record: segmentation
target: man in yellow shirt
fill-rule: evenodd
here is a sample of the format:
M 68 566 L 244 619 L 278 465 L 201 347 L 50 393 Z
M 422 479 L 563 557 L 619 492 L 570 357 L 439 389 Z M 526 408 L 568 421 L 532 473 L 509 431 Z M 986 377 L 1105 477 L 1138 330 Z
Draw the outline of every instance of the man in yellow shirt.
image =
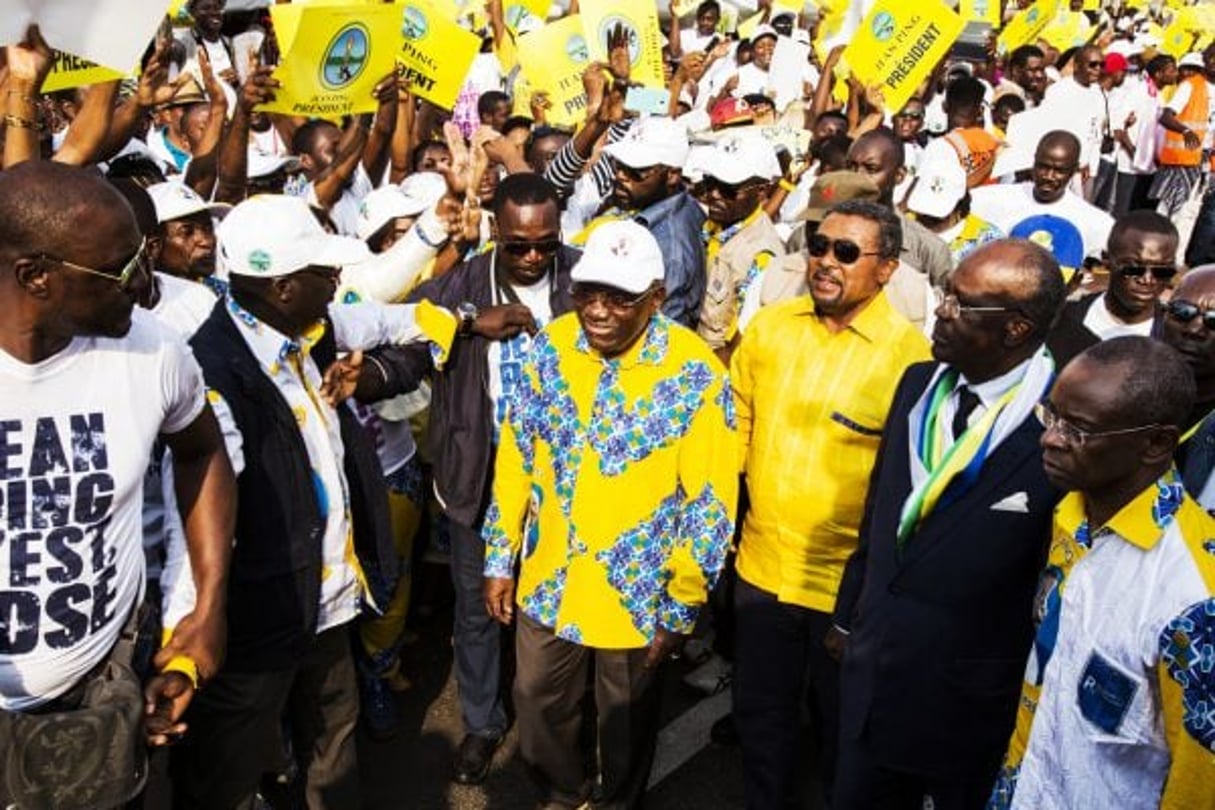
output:
M 737 557 L 736 615 L 737 655 L 733 682 L 735 720 L 742 746 L 747 807 L 785 808 L 796 798 L 799 766 L 798 749 L 802 699 L 809 681 L 816 721 L 823 784 L 831 779 L 836 731 L 838 668 L 823 647 L 844 566 L 856 546 L 863 505 L 882 430 L 897 383 L 907 365 L 929 358 L 929 342 L 890 303 L 882 289 L 898 265 L 902 234 L 899 218 L 891 209 L 870 202 L 850 201 L 834 207 L 808 241 L 808 295 L 763 308 L 750 325 L 731 364 L 738 411 L 741 459 L 750 500 Z
M 634 807 L 645 788 L 657 731 L 657 667 L 681 646 L 720 571 L 733 532 L 737 484 L 734 400 L 724 367 L 699 337 L 660 314 L 665 292 L 663 259 L 657 241 L 641 224 L 625 220 L 604 223 L 589 236 L 583 257 L 570 273 L 575 313 L 559 317 L 537 335 L 509 404 L 496 460 L 492 500 L 484 522 L 486 610 L 498 621 L 510 623 L 518 603 L 516 701 L 521 753 L 540 783 L 545 807 L 578 807 L 590 798 L 579 737 L 587 671 L 593 659 L 598 726 L 599 783 L 594 801 L 604 806 Z

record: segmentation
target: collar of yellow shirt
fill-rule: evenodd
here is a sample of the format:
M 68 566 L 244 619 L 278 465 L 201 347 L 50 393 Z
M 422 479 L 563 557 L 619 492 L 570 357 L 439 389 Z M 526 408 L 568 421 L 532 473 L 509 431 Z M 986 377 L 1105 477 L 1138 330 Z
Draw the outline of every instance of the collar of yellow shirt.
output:
M 1170 470 L 1124 506 L 1102 527 L 1097 527 L 1096 531 L 1111 531 L 1128 542 L 1144 550 L 1151 550 L 1164 535 L 1173 517 L 1181 507 L 1185 498 L 1184 488 L 1174 470 Z M 1088 526 L 1083 497 L 1080 492 L 1071 492 L 1057 505 L 1055 519 L 1056 525 L 1086 547 L 1090 547 L 1094 530 Z
M 658 366 L 662 364 L 667 356 L 669 340 L 670 322 L 664 315 L 657 314 L 651 318 L 643 336 L 622 354 L 614 358 L 605 358 L 589 344 L 584 331 L 580 327 L 574 348 L 596 363 L 615 364 L 618 368 L 625 369 L 644 364 Z
M 847 328 L 870 342 L 878 342 L 888 335 L 892 320 L 896 321 L 901 317 L 894 309 L 884 291 L 881 291 L 873 298 L 850 323 Z M 818 319 L 813 300 L 807 293 L 798 299 L 803 304 L 792 313 L 796 316 L 812 317 L 817 323 Z

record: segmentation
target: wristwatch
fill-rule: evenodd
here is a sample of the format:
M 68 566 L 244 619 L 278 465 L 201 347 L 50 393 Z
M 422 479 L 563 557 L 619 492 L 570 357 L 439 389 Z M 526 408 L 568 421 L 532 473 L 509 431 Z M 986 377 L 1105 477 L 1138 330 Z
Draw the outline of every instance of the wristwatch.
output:
M 457 334 L 464 337 L 471 336 L 473 327 L 478 316 L 478 310 L 476 306 L 469 302 L 464 302 L 457 306 L 456 313 L 459 318 L 459 325 Z

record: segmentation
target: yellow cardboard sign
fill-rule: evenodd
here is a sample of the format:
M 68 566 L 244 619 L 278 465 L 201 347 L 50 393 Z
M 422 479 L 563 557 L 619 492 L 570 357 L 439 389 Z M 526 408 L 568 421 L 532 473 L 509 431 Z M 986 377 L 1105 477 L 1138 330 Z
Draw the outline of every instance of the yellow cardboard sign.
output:
M 959 0 L 958 12 L 964 21 L 972 21 L 989 23 L 995 28 L 999 28 L 1001 24 L 1001 0 Z
M 965 25 L 961 17 L 937 0 L 923 0 L 910 4 L 900 0 L 877 0 L 842 54 L 858 79 L 866 85 L 880 84 L 885 98 L 886 108 L 893 111 L 900 110 L 953 44 Z
M 1083 11 L 1095 11 L 1099 12 L 1101 10 L 1102 0 L 1084 0 L 1082 8 Z
M 405 68 L 405 74 L 415 95 L 447 110 L 453 108 L 470 67 L 481 47 L 481 38 L 464 29 L 427 3 L 412 1 L 390 7 L 397 13 L 394 29 L 401 34 L 397 59 Z
M 1164 32 L 1159 50 L 1163 53 L 1178 59 L 1189 51 L 1195 38 L 1186 25 L 1179 19 L 1170 24 Z
M 1094 28 L 1083 13 L 1063 10 L 1038 35 L 1053 47 L 1063 51 L 1085 44 L 1093 33 Z
M 662 50 L 664 39 L 653 0 L 583 0 L 580 5 L 584 34 L 592 60 L 607 62 L 607 36 L 618 25 L 623 25 L 627 36 L 631 66 L 630 80 L 648 87 L 662 88 L 666 86 L 663 73 Z
M 396 8 L 390 5 L 372 6 L 359 4 L 339 6 L 302 5 L 273 5 L 270 10 L 277 31 L 281 20 L 291 39 L 273 76 L 282 84 L 274 101 L 261 106 L 262 110 L 300 116 L 331 118 L 376 110 L 377 104 L 373 92 L 374 86 L 394 69 L 395 43 L 399 40 Z
M 671 13 L 677 17 L 682 18 L 688 15 L 694 14 L 699 5 L 702 0 L 675 0 L 671 5 Z
M 1033 43 L 1042 31 L 1056 16 L 1060 0 L 1038 0 L 1034 4 L 1018 12 L 1002 31 L 997 41 L 997 47 L 1000 54 L 1008 53 L 1023 45 Z
M 585 118 L 586 98 L 581 77 L 590 57 L 580 15 L 571 15 L 546 25 L 540 29 L 519 37 L 519 59 L 532 90 L 547 92 L 551 106 L 546 116 L 548 123 L 558 126 L 575 126 Z
M 126 76 L 123 72 L 106 67 L 61 51 L 55 51 L 55 61 L 41 89 L 42 93 L 50 93 L 58 90 L 81 87 L 109 81 L 122 79 Z
M 521 27 L 528 23 L 529 19 L 535 19 L 534 25 L 543 25 L 546 20 L 550 6 L 549 0 L 503 0 L 503 16 L 505 25 L 514 33 L 518 33 Z

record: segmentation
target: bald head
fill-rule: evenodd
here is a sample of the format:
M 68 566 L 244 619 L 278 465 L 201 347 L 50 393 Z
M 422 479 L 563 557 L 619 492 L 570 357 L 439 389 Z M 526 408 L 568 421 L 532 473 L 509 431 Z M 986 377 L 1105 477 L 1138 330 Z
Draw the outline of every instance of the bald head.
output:
M 1024 313 L 1034 326 L 1031 338 L 1040 343 L 1050 330 L 1066 299 L 1066 288 L 1058 262 L 1048 250 L 1031 241 L 1019 239 L 1006 239 L 990 243 L 971 253 L 963 263 L 974 262 L 997 291 L 1008 303 Z
M 1078 356 L 1074 362 L 1089 365 L 1092 377 L 1106 377 L 1109 382 L 1115 382 L 1120 393 L 1110 401 L 1114 412 L 1111 427 L 1116 428 L 1128 425 L 1156 424 L 1180 427 L 1185 424 L 1195 399 L 1194 375 L 1182 356 L 1173 348 L 1157 340 L 1140 336 L 1122 336 L 1097 343 Z
M 894 189 L 905 177 L 904 164 L 905 159 L 903 143 L 893 131 L 885 128 L 879 128 L 868 132 L 859 137 L 851 146 L 848 152 L 846 168 L 851 171 L 858 172 L 867 176 L 877 185 L 881 193 L 880 202 L 889 205 L 892 201 Z
M 1193 302 L 1204 301 L 1215 301 L 1215 264 L 1207 264 L 1190 269 L 1183 275 L 1173 291 L 1172 298 L 1182 298 Z
M 1058 155 L 1071 163 L 1078 163 L 1082 145 L 1079 140 L 1073 133 L 1063 130 L 1054 130 L 1043 136 L 1038 145 L 1035 155 L 1039 157 L 1049 154 Z
M 123 220 L 137 230 L 135 216 L 126 200 L 100 175 L 94 171 L 49 161 L 31 160 L 0 172 L 0 264 L 7 265 L 15 258 L 40 253 L 63 254 L 63 245 L 96 236 L 90 226 L 102 218 Z

